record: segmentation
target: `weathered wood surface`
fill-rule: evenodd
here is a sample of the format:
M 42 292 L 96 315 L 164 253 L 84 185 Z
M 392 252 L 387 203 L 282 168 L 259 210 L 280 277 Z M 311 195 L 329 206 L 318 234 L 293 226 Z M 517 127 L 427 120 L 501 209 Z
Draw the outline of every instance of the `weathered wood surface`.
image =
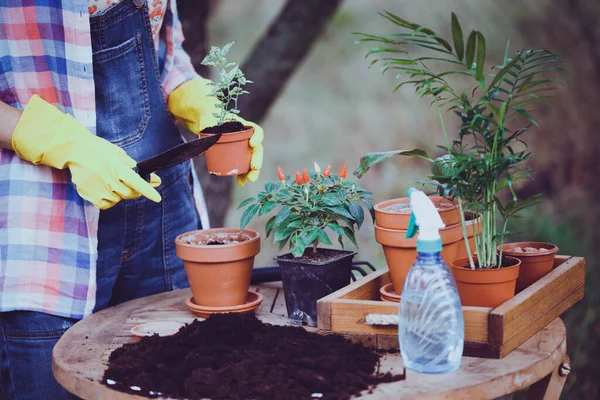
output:
M 481 359 L 464 357 L 461 369 L 453 373 L 441 375 L 426 375 L 408 371 L 406 381 L 380 385 L 370 394 L 365 394 L 362 398 L 375 400 L 388 399 L 492 399 L 524 388 L 547 377 L 547 386 L 543 380 L 537 387 L 538 393 L 549 390 L 546 399 L 557 399 L 553 393 L 559 393 L 564 379 L 552 375 L 564 358 L 566 349 L 566 334 L 563 322 L 556 319 L 502 360 Z M 142 397 L 114 391 L 100 383 L 110 352 L 124 344 L 136 341 L 128 331 L 136 324 L 151 320 L 171 320 L 185 323 L 193 321 L 196 317 L 188 311 L 184 303 L 185 298 L 190 295 L 190 290 L 186 289 L 135 300 L 97 313 L 81 321 L 68 330 L 55 347 L 53 354 L 53 371 L 58 381 L 71 392 L 85 399 L 141 399 Z M 257 311 L 257 315 L 262 321 L 283 326 L 287 321 L 284 298 L 280 283 L 270 283 L 251 288 L 264 296 L 264 300 Z M 380 371 L 402 372 L 403 366 L 400 355 L 387 355 L 382 359 Z M 367 344 L 374 339 L 368 335 L 354 334 L 351 339 Z M 387 347 L 393 347 L 395 338 L 387 335 Z
M 463 307 L 463 314 L 465 325 L 465 355 L 488 358 L 501 358 L 505 356 L 584 297 L 585 261 L 582 257 L 556 256 L 554 270 L 534 284 L 519 293 L 513 298 L 495 309 L 482 307 Z M 375 326 L 366 324 L 366 316 L 370 314 L 384 314 L 397 315 L 398 309 L 397 304 L 380 301 L 379 289 L 391 281 L 388 269 L 381 269 L 354 283 L 318 301 L 318 325 L 320 330 L 336 332 L 349 337 L 356 334 L 363 335 L 363 342 L 369 335 L 373 337 L 368 342 L 381 349 L 397 348 L 397 325 Z

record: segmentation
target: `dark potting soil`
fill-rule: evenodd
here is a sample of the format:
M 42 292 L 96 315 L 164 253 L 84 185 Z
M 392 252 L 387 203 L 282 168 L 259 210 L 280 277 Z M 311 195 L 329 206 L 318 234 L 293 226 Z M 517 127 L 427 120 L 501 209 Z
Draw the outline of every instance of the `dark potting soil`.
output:
M 218 125 L 205 128 L 200 132 L 205 133 L 231 133 L 246 130 L 247 128 L 241 123 L 237 121 L 230 121 L 222 124 L 223 125 Z
M 515 259 L 511 259 L 504 257 L 502 259 L 502 263 L 501 268 L 504 268 L 514 266 L 519 261 Z M 480 268 L 479 265 L 478 261 L 474 261 L 476 268 Z M 497 268 L 495 264 L 492 268 Z M 465 268 L 470 268 L 467 264 L 467 267 Z
M 279 257 L 285 259 L 292 259 L 298 261 L 304 261 L 317 263 L 321 263 L 337 259 L 342 257 L 347 256 L 348 253 L 342 253 L 336 250 L 324 249 L 321 248 L 317 249 L 317 253 L 313 253 L 312 247 L 308 247 L 303 255 L 303 256 L 295 258 L 291 253 L 285 254 Z
M 145 337 L 139 342 L 125 345 L 111 353 L 108 367 L 103 378 L 103 384 L 117 390 L 152 397 L 159 396 L 194 399 L 204 398 L 219 399 L 311 399 L 314 394 L 322 394 L 322 399 L 347 399 L 380 383 L 404 380 L 406 375 L 376 374 L 380 353 L 336 335 L 324 336 L 308 332 L 299 327 L 276 326 L 263 323 L 253 316 L 236 314 L 217 314 L 204 321 L 197 320 L 181 329 L 177 334 L 169 337 Z

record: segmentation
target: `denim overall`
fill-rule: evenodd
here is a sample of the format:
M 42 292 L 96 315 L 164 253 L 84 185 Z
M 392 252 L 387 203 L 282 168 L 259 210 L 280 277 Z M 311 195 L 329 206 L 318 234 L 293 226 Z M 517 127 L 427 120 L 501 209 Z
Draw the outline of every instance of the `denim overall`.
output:
M 91 17 L 94 78 L 96 93 L 97 135 L 121 147 L 136 161 L 144 160 L 181 143 L 181 138 L 168 111 L 160 82 L 160 73 L 152 35 L 146 0 L 124 0 L 103 13 Z M 95 311 L 136 298 L 189 286 L 181 260 L 175 256 L 174 238 L 184 232 L 201 228 L 201 222 L 193 199 L 191 167 L 188 162 L 157 173 L 163 181 L 158 189 L 163 201 L 157 204 L 143 198 L 121 202 L 110 209 L 100 213 L 98 236 L 97 290 Z M 30 311 L 14 311 L 3 316 L 0 337 L 2 349 L 0 380 L 1 391 L 12 399 L 58 400 L 76 398 L 63 389 L 54 379 L 51 369 L 52 349 L 60 337 L 76 320 Z

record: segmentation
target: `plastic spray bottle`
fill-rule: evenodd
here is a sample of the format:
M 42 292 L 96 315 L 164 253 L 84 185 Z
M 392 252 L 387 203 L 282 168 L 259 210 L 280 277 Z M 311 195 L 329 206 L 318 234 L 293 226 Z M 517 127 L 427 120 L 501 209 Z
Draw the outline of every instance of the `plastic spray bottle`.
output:
M 410 223 L 406 236 L 408 238 L 412 237 L 420 230 L 417 240 L 418 259 L 408 272 L 402 290 L 399 311 L 399 339 L 401 353 L 405 367 L 423 373 L 443 373 L 453 371 L 460 367 L 464 343 L 464 322 L 459 295 L 453 275 L 441 257 L 442 243 L 438 230 L 445 226 L 432 201 L 421 191 L 412 188 L 408 190 L 412 212 Z

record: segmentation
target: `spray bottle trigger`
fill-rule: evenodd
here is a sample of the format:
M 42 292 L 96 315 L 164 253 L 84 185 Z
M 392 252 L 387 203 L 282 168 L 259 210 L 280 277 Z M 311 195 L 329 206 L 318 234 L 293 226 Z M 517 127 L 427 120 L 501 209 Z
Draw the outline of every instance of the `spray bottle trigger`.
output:
M 414 213 L 411 213 L 411 214 L 408 227 L 407 232 L 405 236 L 407 238 L 411 238 L 415 236 L 418 231 L 419 228 L 416 222 L 416 218 Z

